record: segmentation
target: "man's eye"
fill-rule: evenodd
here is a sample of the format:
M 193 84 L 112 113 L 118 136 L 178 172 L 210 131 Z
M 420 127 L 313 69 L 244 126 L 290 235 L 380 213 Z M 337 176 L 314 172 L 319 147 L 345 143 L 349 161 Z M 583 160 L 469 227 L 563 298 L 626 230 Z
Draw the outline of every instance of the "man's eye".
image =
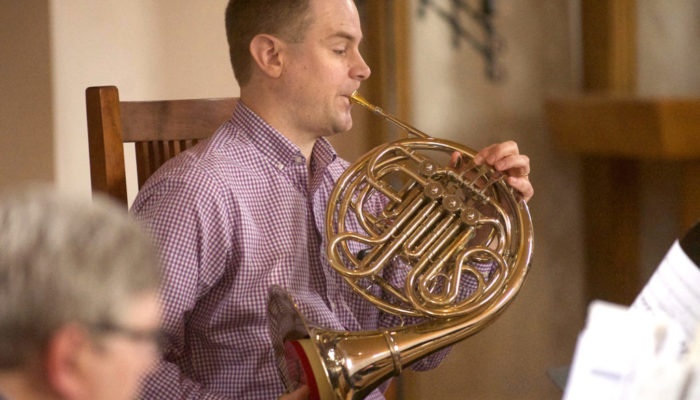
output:
M 338 55 L 344 55 L 346 53 L 346 49 L 334 49 L 333 52 Z

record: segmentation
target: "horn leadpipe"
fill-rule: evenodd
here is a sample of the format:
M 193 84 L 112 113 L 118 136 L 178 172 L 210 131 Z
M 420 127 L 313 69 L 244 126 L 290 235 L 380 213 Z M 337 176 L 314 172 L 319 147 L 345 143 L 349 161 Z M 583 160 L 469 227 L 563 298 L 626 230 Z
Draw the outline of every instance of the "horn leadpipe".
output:
M 431 139 L 431 136 L 407 124 L 395 117 L 387 113 L 381 108 L 370 103 L 364 98 L 355 90 L 349 98 L 353 102 L 362 106 L 368 109 L 374 113 L 381 116 L 391 122 L 410 133 L 424 139 Z

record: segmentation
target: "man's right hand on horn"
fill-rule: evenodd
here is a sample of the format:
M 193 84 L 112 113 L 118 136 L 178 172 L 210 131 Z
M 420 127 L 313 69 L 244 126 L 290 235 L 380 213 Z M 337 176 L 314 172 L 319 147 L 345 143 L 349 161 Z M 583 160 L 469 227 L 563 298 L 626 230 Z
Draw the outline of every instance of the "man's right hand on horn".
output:
M 534 189 L 529 179 L 530 167 L 530 160 L 528 156 L 519 153 L 519 149 L 517 143 L 513 141 L 507 141 L 501 143 L 493 144 L 482 149 L 474 157 L 472 162 L 476 165 L 489 165 L 508 176 L 507 183 L 514 188 L 519 191 L 525 201 L 528 202 L 534 194 Z M 466 169 L 466 165 L 459 160 L 459 153 L 455 152 L 452 156 L 452 165 L 458 166 L 461 169 Z

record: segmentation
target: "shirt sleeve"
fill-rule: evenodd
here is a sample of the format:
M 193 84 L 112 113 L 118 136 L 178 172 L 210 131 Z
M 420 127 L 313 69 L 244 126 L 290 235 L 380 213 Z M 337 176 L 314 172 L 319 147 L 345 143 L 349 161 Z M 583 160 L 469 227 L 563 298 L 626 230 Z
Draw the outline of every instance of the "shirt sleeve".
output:
M 223 400 L 223 396 L 206 390 L 186 374 L 188 363 L 188 353 L 185 331 L 189 318 L 198 301 L 223 273 L 231 255 L 231 230 L 228 224 L 227 208 L 214 180 L 205 175 L 190 171 L 181 176 L 162 177 L 148 182 L 138 195 L 131 212 L 150 234 L 158 250 L 162 267 L 161 299 L 162 303 L 162 326 L 165 336 L 163 360 L 156 371 L 146 379 L 141 398 L 148 399 L 200 399 Z

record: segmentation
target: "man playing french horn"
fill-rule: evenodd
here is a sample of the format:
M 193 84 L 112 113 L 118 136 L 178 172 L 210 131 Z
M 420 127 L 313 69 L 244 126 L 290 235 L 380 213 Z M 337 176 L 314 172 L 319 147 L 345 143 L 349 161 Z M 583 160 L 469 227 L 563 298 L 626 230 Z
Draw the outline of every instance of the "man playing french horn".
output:
M 301 399 L 309 396 L 306 386 L 286 395 L 273 358 L 266 314 L 268 290 L 273 285 L 281 286 L 302 303 L 310 319 L 329 328 L 352 331 L 373 329 L 397 322 L 352 292 L 327 264 L 324 219 L 329 196 L 348 163 L 338 157 L 326 137 L 352 128 L 350 97 L 371 74 L 358 49 L 362 36 L 358 12 L 352 0 L 230 0 L 226 12 L 226 26 L 233 69 L 240 88 L 240 99 L 231 119 L 222 125 L 209 141 L 200 144 L 165 164 L 142 188 L 131 210 L 152 233 L 164 263 L 163 310 L 167 346 L 159 371 L 147 380 L 142 397 L 150 399 L 278 399 Z M 528 201 L 534 193 L 528 177 L 530 162 L 513 141 L 481 149 L 471 162 L 490 165 L 507 176 L 507 182 Z M 413 366 L 419 369 L 436 367 L 442 356 L 429 356 Z M 379 388 L 367 396 L 372 399 L 384 398 Z

